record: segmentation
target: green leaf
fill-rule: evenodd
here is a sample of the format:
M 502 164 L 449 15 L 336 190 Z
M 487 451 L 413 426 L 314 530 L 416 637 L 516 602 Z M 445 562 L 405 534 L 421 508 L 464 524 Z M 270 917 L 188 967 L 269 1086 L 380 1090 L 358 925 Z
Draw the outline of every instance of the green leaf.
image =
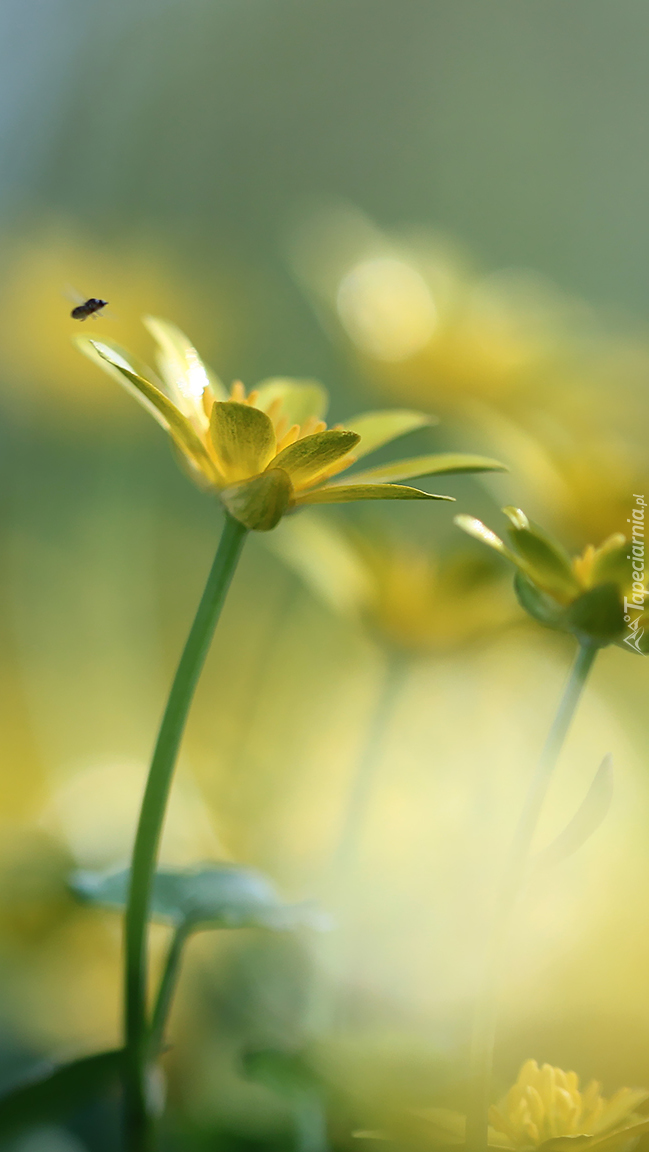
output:
M 268 531 L 274 528 L 288 509 L 293 492 L 290 480 L 286 472 L 281 469 L 271 469 L 261 475 L 228 488 L 220 493 L 220 499 L 233 517 L 252 530 L 261 531 Z
M 256 402 L 257 407 L 266 412 L 275 401 L 281 400 L 280 414 L 286 418 L 287 426 L 303 425 L 310 419 L 319 420 L 324 417 L 328 406 L 328 394 L 321 384 L 314 380 L 308 379 L 278 378 L 268 378 L 257 385 L 258 398 Z
M 20 1128 L 65 1118 L 95 1095 L 105 1092 L 119 1083 L 123 1054 L 120 1049 L 87 1056 L 63 1065 L 41 1067 L 0 1097 L 0 1134 L 4 1137 Z
M 552 597 L 537 587 L 520 569 L 514 576 L 514 589 L 519 602 L 525 611 L 543 625 L 553 628 L 565 630 L 565 608 L 557 603 Z
M 270 882 L 262 875 L 251 869 L 229 864 L 211 864 L 196 868 L 181 870 L 159 870 L 154 876 L 151 917 L 191 931 L 203 928 L 230 928 L 259 927 L 277 930 L 287 930 L 303 925 L 319 928 L 326 926 L 322 915 L 310 903 L 288 904 L 283 902 Z M 80 899 L 90 904 L 122 911 L 126 903 L 130 871 L 123 870 L 107 874 L 88 872 L 77 873 L 72 879 L 71 888 Z
M 440 474 L 454 474 L 493 471 L 505 471 L 507 467 L 492 459 L 469 454 L 444 453 L 427 455 L 393 462 L 351 475 L 350 479 L 356 483 L 371 483 L 392 482 Z
M 128 355 L 117 346 L 104 341 L 99 341 L 79 336 L 75 342 L 82 352 L 116 379 L 158 422 L 168 432 L 193 463 L 217 483 L 219 478 L 213 462 L 196 432 L 186 417 L 166 395 L 147 379 L 134 370 Z
M 418 499 L 454 501 L 453 497 L 428 493 L 418 489 L 399 484 L 356 484 L 327 486 L 298 494 L 295 499 L 296 506 L 311 504 L 336 503 L 350 502 L 358 500 L 370 500 L 387 499 L 410 500 Z
M 288 473 L 294 486 L 299 488 L 313 481 L 353 449 L 359 440 L 358 434 L 352 432 L 330 429 L 298 439 L 278 454 L 273 461 L 273 467 L 281 468 Z
M 212 408 L 210 427 L 212 440 L 219 467 L 228 484 L 251 478 L 262 472 L 273 458 L 276 448 L 276 442 L 273 424 L 265 413 L 254 407 L 234 401 L 215 402 Z
M 604 758 L 583 801 L 572 819 L 552 843 L 536 855 L 533 862 L 537 868 L 551 867 L 570 857 L 590 838 L 603 822 L 609 810 L 613 794 L 613 768 L 611 755 L 607 754 Z
M 361 437 L 355 453 L 357 459 L 363 457 L 383 445 L 411 431 L 438 423 L 437 417 L 411 410 L 396 409 L 376 411 L 360 414 L 344 422 L 345 429 L 355 432 Z
M 619 591 L 615 584 L 609 583 L 600 585 L 584 593 L 573 602 L 567 610 L 564 618 L 567 629 L 577 636 L 581 643 L 593 644 L 599 647 L 605 646 L 620 638 L 624 630 L 624 614 Z

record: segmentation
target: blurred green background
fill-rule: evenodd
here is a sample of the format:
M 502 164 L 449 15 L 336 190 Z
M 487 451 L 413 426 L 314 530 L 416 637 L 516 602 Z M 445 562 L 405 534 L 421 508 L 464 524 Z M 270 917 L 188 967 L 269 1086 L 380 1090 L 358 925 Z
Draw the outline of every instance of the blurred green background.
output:
M 575 549 L 625 527 L 635 492 L 647 492 L 649 93 L 649 9 L 643 0 L 149 0 L 4 0 L 0 9 L 0 408 L 1 468 L 0 607 L 3 756 L 0 772 L 0 1015 L 8 1073 L 44 1053 L 81 1052 L 118 1040 L 120 927 L 113 918 L 74 907 L 64 889 L 68 869 L 121 864 L 127 855 L 146 762 L 167 687 L 220 530 L 219 510 L 180 473 L 155 425 L 72 348 L 67 289 L 108 298 L 114 315 L 85 326 L 151 355 L 139 316 L 151 312 L 176 321 L 225 380 L 315 375 L 332 391 L 332 420 L 395 401 L 440 414 L 441 427 L 412 438 L 413 451 L 455 447 L 497 454 L 513 467 L 507 478 L 442 482 L 459 504 L 322 513 L 330 524 L 424 555 L 477 556 L 451 525 L 454 510 L 485 515 L 498 530 L 500 503 L 519 502 Z M 250 1048 L 278 1045 L 304 1050 L 327 1086 L 332 1139 L 345 1147 L 354 1128 L 374 1128 L 413 1105 L 461 1104 L 469 1020 L 493 878 L 560 689 L 571 646 L 523 622 L 507 595 L 495 618 L 489 600 L 472 603 L 470 628 L 452 596 L 410 661 L 385 734 L 357 865 L 344 886 L 333 882 L 330 863 L 388 657 L 374 626 L 333 609 L 258 537 L 248 545 L 192 714 L 164 844 L 167 861 L 235 858 L 268 871 L 290 898 L 317 896 L 337 917 L 332 933 L 296 940 L 240 933 L 191 945 L 168 1067 L 179 1127 L 196 1139 L 245 1146 L 293 1141 L 287 1109 L 268 1088 L 247 1082 L 237 1061 Z M 605 752 L 614 752 L 617 785 L 608 821 L 582 852 L 528 897 L 514 936 L 497 1061 L 501 1085 L 529 1055 L 617 1085 L 649 1082 L 647 663 L 615 649 L 604 653 L 572 735 L 541 834 L 546 839 L 572 816 Z M 101 1149 L 102 1123 L 87 1118 L 68 1143 Z

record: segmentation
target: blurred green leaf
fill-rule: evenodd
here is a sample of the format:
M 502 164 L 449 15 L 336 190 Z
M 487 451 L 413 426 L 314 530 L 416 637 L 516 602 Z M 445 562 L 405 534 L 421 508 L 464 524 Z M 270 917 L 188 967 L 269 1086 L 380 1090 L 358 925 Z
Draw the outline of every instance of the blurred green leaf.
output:
M 122 1050 L 111 1050 L 78 1059 L 70 1063 L 57 1066 L 40 1067 L 0 1098 L 0 1135 L 5 1136 L 20 1128 L 63 1118 L 85 1103 L 92 1097 L 118 1085 L 121 1068 Z
M 198 868 L 183 870 L 159 870 L 154 877 L 151 917 L 190 931 L 206 928 L 230 928 L 259 927 L 282 931 L 304 926 L 321 929 L 327 926 L 325 915 L 309 902 L 288 905 L 282 901 L 269 881 L 254 870 L 227 864 L 211 864 Z M 88 872 L 77 873 L 71 880 L 71 888 L 79 898 L 94 905 L 119 910 L 125 908 L 130 872 L 124 870 L 107 874 Z
M 534 863 L 537 867 L 548 867 L 559 863 L 571 856 L 582 846 L 599 827 L 608 813 L 613 795 L 613 767 L 611 754 L 606 754 L 583 801 L 572 819 L 552 843 L 536 855 Z
M 245 1053 L 243 1057 L 243 1069 L 248 1078 L 264 1085 L 287 1102 L 291 1109 L 296 1135 L 297 1152 L 326 1152 L 328 1147 L 326 1119 L 326 1112 L 323 1100 L 323 1085 L 299 1052 L 286 1052 L 276 1049 L 266 1049 L 258 1051 Z

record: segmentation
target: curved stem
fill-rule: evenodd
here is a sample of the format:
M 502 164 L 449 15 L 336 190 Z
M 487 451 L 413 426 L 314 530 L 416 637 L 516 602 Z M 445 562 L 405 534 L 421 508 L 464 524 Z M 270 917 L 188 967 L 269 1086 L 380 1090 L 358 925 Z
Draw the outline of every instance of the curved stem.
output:
M 146 1011 L 148 917 L 152 884 L 162 827 L 175 763 L 191 702 L 248 529 L 227 514 L 216 556 L 174 679 L 162 721 L 149 772 L 140 814 L 133 853 L 128 901 L 125 917 L 125 1098 L 127 1146 L 131 1152 L 147 1152 L 152 1146 L 152 1129 L 147 1107 L 146 1094 L 147 1063 L 149 1056 Z
M 352 783 L 340 835 L 335 850 L 332 863 L 332 874 L 335 882 L 345 882 L 353 870 L 373 789 L 378 761 L 385 736 L 392 719 L 396 703 L 409 667 L 407 660 L 400 655 L 389 653 L 386 665 L 371 717 L 366 740 Z
M 153 1010 L 148 1042 L 149 1050 L 153 1057 L 159 1051 L 164 1039 L 164 1033 L 168 1015 L 179 972 L 182 955 L 182 951 L 189 934 L 189 928 L 184 924 L 174 930 L 170 943 L 165 964 Z
M 518 823 L 516 827 L 497 896 L 487 952 L 484 977 L 476 1008 L 473 1028 L 466 1141 L 467 1152 L 486 1152 L 488 1139 L 488 1113 L 501 972 L 513 912 L 523 886 L 533 838 L 552 775 L 598 649 L 590 644 L 580 647 L 530 785 Z

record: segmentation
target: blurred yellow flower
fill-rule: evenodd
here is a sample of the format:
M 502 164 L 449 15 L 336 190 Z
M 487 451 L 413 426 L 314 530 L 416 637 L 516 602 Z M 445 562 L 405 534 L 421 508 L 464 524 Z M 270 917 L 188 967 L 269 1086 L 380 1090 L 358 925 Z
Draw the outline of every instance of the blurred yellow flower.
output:
M 345 205 L 312 214 L 294 234 L 290 255 L 296 275 L 317 306 L 348 338 L 350 348 L 363 358 L 363 368 L 383 390 L 401 401 L 432 408 L 461 423 L 465 434 L 510 466 L 526 502 L 579 542 L 618 530 L 624 523 L 629 491 L 646 490 L 644 442 L 649 421 L 645 384 L 649 362 L 647 337 L 612 332 L 610 324 L 582 301 L 571 298 L 533 271 L 510 269 L 483 274 L 447 239 L 422 230 L 403 234 L 383 232 L 358 210 Z M 634 427 L 629 426 L 628 411 L 634 412 Z
M 287 519 L 270 539 L 271 548 L 303 577 L 308 585 L 336 611 L 359 620 L 382 645 L 415 656 L 448 651 L 504 625 L 514 618 L 514 608 L 494 565 L 464 551 L 439 557 L 419 546 L 381 534 L 344 528 L 309 512 L 298 519 Z
M 578 1074 L 545 1064 L 540 1068 L 534 1059 L 523 1063 L 516 1082 L 498 1105 L 489 1109 L 489 1147 L 522 1151 L 543 1148 L 553 1152 L 567 1152 L 596 1147 L 602 1152 L 611 1152 L 628 1144 L 649 1129 L 649 1119 L 635 1111 L 649 1099 L 649 1090 L 621 1088 L 609 1099 L 602 1097 L 600 1084 L 594 1080 L 580 1092 Z M 425 1109 L 415 1113 L 425 1124 L 418 1134 L 426 1143 L 463 1145 L 465 1140 L 465 1117 L 444 1109 Z
M 627 1138 L 635 1134 L 628 1129 L 649 1125 L 649 1121 L 634 1115 L 636 1109 L 649 1098 L 649 1091 L 642 1089 L 621 1088 L 608 1100 L 601 1095 L 601 1084 L 593 1080 L 582 1093 L 579 1089 L 579 1078 L 574 1071 L 565 1072 L 546 1063 L 540 1068 L 535 1060 L 528 1060 L 523 1064 L 516 1082 L 501 1102 L 489 1110 L 489 1122 L 493 1130 L 490 1143 L 513 1149 L 537 1148 L 547 1141 L 564 1136 L 589 1136 L 588 1145 L 601 1143 L 597 1138 L 622 1131 Z
M 316 382 L 275 379 L 265 381 L 247 396 L 242 383 L 236 382 L 228 393 L 178 327 L 150 316 L 144 321 L 159 345 L 158 363 L 161 379 L 113 343 L 80 337 L 77 342 L 82 351 L 116 378 L 134 395 L 168 432 L 195 480 L 203 486 L 216 491 L 229 513 L 250 529 L 264 531 L 274 528 L 285 512 L 302 505 L 373 499 L 451 499 L 401 484 L 403 480 L 436 474 L 502 469 L 500 463 L 483 457 L 453 454 L 429 455 L 402 460 L 356 473 L 348 485 L 332 479 L 359 459 L 402 434 L 430 423 L 432 418 L 416 411 L 400 410 L 364 413 L 347 422 L 347 426 L 328 429 L 323 418 L 329 397 Z

